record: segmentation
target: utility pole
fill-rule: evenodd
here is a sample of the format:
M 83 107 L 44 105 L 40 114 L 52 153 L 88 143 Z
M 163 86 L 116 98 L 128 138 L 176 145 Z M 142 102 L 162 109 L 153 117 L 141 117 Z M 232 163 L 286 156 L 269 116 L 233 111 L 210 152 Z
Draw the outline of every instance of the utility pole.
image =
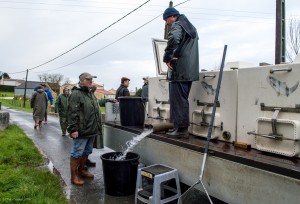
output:
M 23 108 L 25 108 L 26 97 L 27 83 L 28 74 L 28 70 L 27 68 L 26 75 L 25 84 L 24 97 Z
M 276 0 L 276 23 L 275 50 L 275 64 L 279 64 L 283 62 L 285 62 L 285 57 L 286 51 L 285 46 L 286 48 L 286 43 L 285 24 L 285 20 L 286 22 L 285 15 L 285 0 Z
M 167 39 L 169 31 L 171 30 L 171 25 L 169 25 L 165 24 L 165 30 L 164 35 L 164 39 Z M 169 7 L 173 7 L 173 3 L 171 0 L 169 3 Z

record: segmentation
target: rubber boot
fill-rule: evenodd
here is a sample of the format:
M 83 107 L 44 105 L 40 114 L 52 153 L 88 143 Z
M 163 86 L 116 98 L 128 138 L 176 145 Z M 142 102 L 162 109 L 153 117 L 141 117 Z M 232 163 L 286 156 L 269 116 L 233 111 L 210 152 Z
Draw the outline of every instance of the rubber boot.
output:
M 71 178 L 71 183 L 72 183 L 76 185 L 83 185 L 84 183 L 84 181 L 79 177 L 78 172 L 79 163 L 79 159 L 77 159 L 71 158 L 70 161 Z
M 88 171 L 84 169 L 84 167 L 86 163 L 87 157 L 80 157 L 80 158 L 79 162 L 80 161 L 78 169 L 79 175 L 84 178 L 91 178 L 93 179 L 94 177 L 95 176 Z

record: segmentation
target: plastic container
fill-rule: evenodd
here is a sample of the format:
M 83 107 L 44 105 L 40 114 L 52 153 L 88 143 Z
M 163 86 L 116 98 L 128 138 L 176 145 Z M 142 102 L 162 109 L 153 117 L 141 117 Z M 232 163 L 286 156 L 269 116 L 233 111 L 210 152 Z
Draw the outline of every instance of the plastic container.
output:
M 126 126 L 138 126 L 142 127 L 144 126 L 145 118 L 145 104 L 144 100 L 140 97 L 119 97 L 118 100 L 119 100 L 120 112 L 120 119 L 121 125 Z
M 106 194 L 112 196 L 126 196 L 133 195 L 135 192 L 137 174 L 140 156 L 136 153 L 128 152 L 124 160 L 116 160 L 114 159 L 123 153 L 119 152 L 112 152 L 110 153 L 106 153 L 101 156 L 103 169 L 103 174 Z

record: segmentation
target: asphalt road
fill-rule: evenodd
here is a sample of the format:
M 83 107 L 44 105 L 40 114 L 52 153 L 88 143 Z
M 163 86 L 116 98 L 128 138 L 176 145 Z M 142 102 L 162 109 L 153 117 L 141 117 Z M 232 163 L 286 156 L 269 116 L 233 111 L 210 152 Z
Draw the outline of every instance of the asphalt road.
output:
M 69 166 L 70 154 L 72 143 L 72 139 L 67 136 L 61 136 L 61 131 L 58 119 L 58 117 L 52 116 L 48 116 L 48 124 L 43 124 L 43 128 L 34 130 L 34 124 L 32 114 L 4 107 L 1 109 L 10 112 L 10 122 L 16 124 L 23 129 L 26 134 L 49 160 L 49 166 L 52 171 L 61 177 L 65 187 L 64 187 L 67 197 L 71 203 L 86 204 L 84 203 L 93 204 L 103 204 L 101 203 L 110 204 L 129 204 L 134 203 L 134 196 L 126 197 L 113 197 L 105 194 L 102 167 L 100 156 L 105 153 L 113 151 L 109 148 L 99 149 L 94 149 L 89 158 L 97 163 L 95 167 L 89 168 L 89 171 L 95 175 L 94 180 L 85 180 L 85 184 L 82 186 L 76 186 L 71 184 L 70 179 L 70 168 Z

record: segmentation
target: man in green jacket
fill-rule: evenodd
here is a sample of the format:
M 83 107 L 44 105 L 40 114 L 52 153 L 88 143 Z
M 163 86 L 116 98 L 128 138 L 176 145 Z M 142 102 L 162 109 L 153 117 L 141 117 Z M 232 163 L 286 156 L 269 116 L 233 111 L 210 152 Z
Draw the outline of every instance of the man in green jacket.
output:
M 68 106 L 69 90 L 66 86 L 63 90 L 63 93 L 58 96 L 56 100 L 55 107 L 55 113 L 59 115 L 59 119 L 62 132 L 62 136 L 66 136 L 67 122 L 67 114 Z
M 94 175 L 83 168 L 89 155 L 92 153 L 94 140 L 99 134 L 102 142 L 102 133 L 100 109 L 98 103 L 97 99 L 94 94 L 96 87 L 92 86 L 93 78 L 97 77 L 85 72 L 80 75 L 79 78 L 80 82 L 78 88 L 73 88 L 71 94 L 69 98 L 68 111 L 68 119 L 67 121 L 68 125 L 67 129 L 73 139 L 73 145 L 71 153 L 70 163 L 71 173 L 71 181 L 73 184 L 80 185 L 84 184 L 83 178 L 94 178 Z
M 198 36 L 196 28 L 192 25 L 185 15 L 180 14 L 175 8 L 169 7 L 164 11 L 163 18 L 167 25 L 171 25 L 171 29 L 168 35 L 168 40 L 164 55 L 163 60 L 168 66 L 169 94 L 171 119 L 174 124 L 174 130 L 168 133 L 169 137 L 188 137 L 189 115 L 189 103 L 188 99 L 191 86 L 193 81 L 199 80 L 199 63 L 198 40 Z

